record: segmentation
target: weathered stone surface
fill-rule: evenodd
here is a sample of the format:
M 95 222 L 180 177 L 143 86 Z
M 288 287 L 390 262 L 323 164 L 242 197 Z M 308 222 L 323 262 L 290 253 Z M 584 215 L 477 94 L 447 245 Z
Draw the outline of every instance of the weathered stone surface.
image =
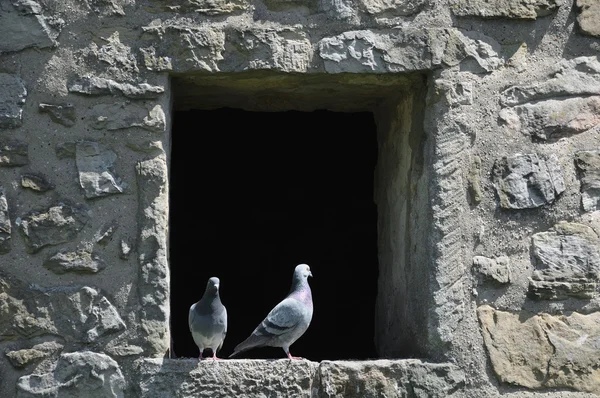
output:
M 125 185 L 114 172 L 114 164 L 117 158 L 117 154 L 106 148 L 100 143 L 89 141 L 81 141 L 76 143 L 76 163 L 79 175 L 80 186 L 84 189 L 86 198 L 95 198 L 124 192 Z
M 90 125 L 96 129 L 117 130 L 135 127 L 140 127 L 153 132 L 164 132 L 166 128 L 166 118 L 163 110 L 160 105 L 155 105 L 150 111 L 144 107 L 128 102 L 121 102 L 123 103 L 104 104 L 97 105 L 92 108 L 90 116 Z
M 499 159 L 494 163 L 493 172 L 493 182 L 500 201 L 500 207 L 508 209 L 521 209 L 538 207 L 555 201 L 560 193 L 565 190 L 565 185 L 558 159 L 553 154 L 546 158 L 533 154 L 517 154 L 512 156 Z
M 477 311 L 486 347 L 489 354 L 494 372 L 500 381 L 520 386 L 537 389 L 546 388 L 567 388 L 587 392 L 600 393 L 600 371 L 597 366 L 600 361 L 600 352 L 598 344 L 600 340 L 600 313 L 585 315 L 574 312 L 568 316 L 553 316 L 543 313 L 538 315 L 530 313 L 512 313 L 496 310 L 489 306 L 485 305 L 479 307 Z
M 53 371 L 47 373 L 30 375 L 19 378 L 17 385 L 17 397 L 21 398 L 30 397 L 43 397 L 56 398 L 60 397 L 119 398 L 123 398 L 126 382 L 118 364 L 111 358 L 104 354 L 87 351 L 67 353 L 61 354 Z
M 170 0 L 166 1 L 162 0 L 154 0 L 153 2 L 158 9 L 167 10 L 174 12 L 193 12 L 208 15 L 219 15 L 228 14 L 248 8 L 250 2 L 243 0 L 188 0 L 178 1 Z
M 594 0 L 576 0 L 576 6 L 578 10 L 577 22 L 580 30 L 585 34 L 593 36 L 600 37 L 600 3 Z
M 597 282 L 600 272 L 600 240 L 592 228 L 581 224 L 562 222 L 557 224 L 550 231 L 534 234 L 532 238 L 532 247 L 535 269 L 531 277 L 529 288 L 530 293 L 534 298 L 549 299 L 563 299 L 569 296 L 588 299 L 595 297 Z
M 70 104 L 50 104 L 40 103 L 39 108 L 40 112 L 45 113 L 49 115 L 52 121 L 61 124 L 65 126 L 70 127 L 74 125 L 76 121 L 76 113 L 74 105 Z
M 54 185 L 49 182 L 44 175 L 31 173 L 21 174 L 21 185 L 23 188 L 27 188 L 37 192 L 45 192 L 54 189 Z
M 516 19 L 535 19 L 539 17 L 547 16 L 557 9 L 560 4 L 555 0 L 481 0 L 451 0 L 450 3 L 452 12 L 458 16 L 475 16 L 487 18 L 496 18 L 498 17 Z
M 430 68 L 432 63 L 432 55 L 428 46 L 429 36 L 427 31 L 403 31 L 388 33 L 378 33 L 366 30 L 360 31 L 348 31 L 336 36 L 323 38 L 318 44 L 319 55 L 323 59 L 326 72 L 331 73 L 341 73 L 345 72 L 360 73 L 403 72 Z
M 22 126 L 22 116 L 23 108 L 27 95 L 25 84 L 21 78 L 17 76 L 5 73 L 0 73 L 0 87 L 3 87 L 0 91 L 0 129 L 16 128 Z
M 116 346 L 111 346 L 107 347 L 105 351 L 109 354 L 113 356 L 118 356 L 122 357 L 139 355 L 143 353 L 143 349 L 141 347 L 134 345 L 118 345 Z
M 568 135 L 580 133 L 589 130 L 600 123 L 600 96 L 590 96 L 592 97 L 578 98 L 554 99 L 520 105 L 502 110 L 500 116 L 512 129 L 542 140 L 556 139 Z
M 61 251 L 54 254 L 45 260 L 43 265 L 47 268 L 58 274 L 63 274 L 68 272 L 85 273 L 96 273 L 107 267 L 106 264 L 89 248 L 85 248 L 74 251 Z
M 168 396 L 190 396 L 223 397 L 238 396 L 241 392 L 246 397 L 280 396 L 285 397 L 405 397 L 409 398 L 426 397 L 448 397 L 465 384 L 465 373 L 456 366 L 444 363 L 439 364 L 427 363 L 417 360 L 380 360 L 355 362 L 349 361 L 324 361 L 319 364 L 311 361 L 261 360 L 237 360 L 213 362 L 182 359 L 176 360 L 158 359 L 140 359 L 135 362 L 135 370 L 140 381 L 137 396 L 145 398 Z
M 452 29 L 444 31 L 442 34 L 437 31 L 431 30 L 431 32 L 438 32 L 430 41 L 431 50 L 436 56 L 441 56 L 441 60 L 445 65 L 452 66 L 460 65 L 464 70 L 468 70 L 474 73 L 486 73 L 497 69 L 504 65 L 505 61 L 500 55 L 502 51 L 500 44 L 490 37 L 475 31 L 461 31 Z M 444 46 L 443 51 L 438 47 Z M 436 54 L 442 52 L 440 55 Z
M 313 386 L 313 394 L 319 397 L 359 398 L 364 397 L 448 397 L 465 383 L 465 373 L 454 365 L 425 363 L 418 360 L 378 360 L 357 362 L 349 361 L 323 361 L 318 368 L 319 380 L 318 387 Z
M 233 397 L 242 395 L 249 398 L 268 397 L 311 397 L 311 388 L 318 364 L 307 360 L 300 361 L 278 360 L 274 361 L 256 360 L 200 361 L 193 359 L 180 359 L 176 360 L 158 358 L 154 359 L 141 359 L 135 362 L 139 391 L 136 391 L 136 396 L 142 398 L 161 398 L 166 396 L 223 397 Z
M 422 10 L 428 1 L 426 0 L 418 0 L 414 1 L 410 0 L 361 0 L 359 3 L 362 10 L 369 14 L 376 15 L 385 13 L 391 15 L 403 15 L 405 16 L 414 14 Z
M 481 158 L 478 156 L 473 156 L 472 160 L 467 177 L 468 189 L 469 195 L 472 203 L 477 204 L 481 202 L 483 194 L 481 186 Z
M 596 151 L 578 151 L 575 156 L 575 161 L 581 185 L 581 201 L 582 207 L 586 212 L 600 210 L 600 150 Z
M 120 80 L 133 79 L 139 71 L 136 58 L 133 53 L 131 48 L 120 41 L 120 33 L 116 31 L 108 37 L 104 39 L 104 44 L 99 47 L 93 42 L 86 48 L 82 50 L 82 55 L 91 60 L 98 62 L 102 67 L 104 77 L 112 76 Z
M 116 220 L 113 220 L 104 224 L 101 228 L 95 235 L 95 241 L 99 244 L 105 246 L 112 238 L 119 225 Z
M 597 95 L 600 95 L 600 62 L 596 56 L 589 57 L 580 57 L 560 62 L 556 70 L 552 75 L 550 79 L 526 85 L 519 85 L 510 87 L 502 92 L 501 103 L 505 106 L 512 106 L 529 102 L 553 97 Z
M 169 71 L 173 69 L 171 57 L 167 56 L 161 56 L 156 54 L 156 49 L 152 46 L 146 48 L 140 48 L 140 52 L 142 53 L 144 62 L 144 66 L 149 70 L 154 71 Z
M 164 20 L 156 20 L 141 29 L 152 37 L 160 41 L 156 44 L 157 50 L 164 49 L 171 59 L 174 71 L 202 70 L 214 72 L 219 71 L 218 62 L 224 59 L 222 54 L 225 49 L 225 34 L 222 30 L 211 27 L 206 27 L 195 24 L 190 19 L 175 19 Z
M 144 333 L 141 345 L 146 356 L 163 356 L 170 346 L 169 329 L 169 267 L 167 259 L 168 213 L 168 206 L 169 200 L 167 159 L 165 154 L 163 150 L 157 156 L 137 163 L 136 170 L 138 193 L 138 256 L 140 267 L 138 275 L 138 296 L 140 300 L 140 313 L 141 327 Z
M 71 241 L 83 227 L 89 219 L 88 209 L 81 205 L 65 203 L 60 203 L 44 210 L 34 211 L 23 217 L 20 223 L 20 230 L 24 237 L 29 252 L 34 253 L 38 251 L 45 246 L 50 245 L 55 245 L 66 242 Z
M 73 82 L 69 87 L 69 91 L 72 92 L 87 95 L 113 95 L 120 94 L 128 98 L 137 99 L 153 99 L 159 97 L 164 91 L 164 87 L 151 85 L 147 83 L 134 84 L 126 83 L 120 83 L 113 80 L 94 76 L 88 76 Z
M 473 259 L 473 265 L 475 270 L 481 275 L 483 280 L 494 281 L 501 284 L 505 284 L 510 282 L 510 277 L 509 258 L 505 256 L 498 257 L 494 259 L 482 256 L 475 256 Z
M 93 342 L 107 335 L 123 330 L 126 326 L 114 306 L 110 302 L 100 291 L 90 287 L 71 286 L 47 288 L 26 283 L 0 273 L 0 300 L 3 304 L 0 308 L 0 341 L 32 338 L 37 336 L 50 335 L 59 336 L 68 342 L 87 343 Z
M 279 30 L 267 29 L 259 29 L 232 32 L 227 35 L 227 44 L 233 46 L 237 51 L 228 52 L 224 57 L 222 69 L 244 70 L 249 69 L 255 70 L 270 69 L 285 72 L 306 72 L 309 68 L 313 53 L 312 45 L 306 33 L 299 29 L 284 28 Z
M 469 105 L 473 102 L 472 84 L 468 82 L 460 82 L 454 83 L 448 80 L 438 79 L 435 83 L 436 96 L 445 100 L 450 106 Z
M 6 352 L 6 355 L 13 366 L 17 368 L 23 368 L 42 359 L 49 357 L 63 349 L 63 345 L 53 342 L 47 342 L 38 344 L 28 349 L 23 349 L 15 351 L 10 351 Z
M 4 39 L 0 41 L 0 54 L 4 52 L 12 52 L 31 47 L 42 48 L 51 47 L 57 45 L 56 39 L 58 36 L 62 27 L 63 21 L 59 19 L 52 19 L 44 17 L 41 6 L 37 2 L 30 0 L 15 0 L 11 1 L 3 1 L 0 5 L 0 37 L 9 39 Z
M 129 257 L 133 249 L 133 243 L 132 243 L 130 238 L 126 237 L 125 237 L 120 240 L 120 244 L 119 246 L 120 250 L 119 257 L 124 260 L 130 259 L 129 258 Z
M 4 188 L 0 185 L 0 254 L 5 254 L 9 252 L 11 248 L 10 242 L 12 231 L 12 227 L 10 217 L 8 210 L 8 204 Z
M 28 153 L 28 144 L 24 142 L 13 140 L 8 141 L 0 141 L 0 167 L 22 166 L 29 164 Z

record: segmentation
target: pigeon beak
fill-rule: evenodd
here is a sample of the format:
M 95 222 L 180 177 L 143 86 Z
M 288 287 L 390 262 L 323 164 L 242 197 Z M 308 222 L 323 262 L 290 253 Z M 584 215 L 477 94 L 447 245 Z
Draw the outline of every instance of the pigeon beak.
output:
M 308 275 L 311 277 L 313 277 L 312 273 L 310 270 Z

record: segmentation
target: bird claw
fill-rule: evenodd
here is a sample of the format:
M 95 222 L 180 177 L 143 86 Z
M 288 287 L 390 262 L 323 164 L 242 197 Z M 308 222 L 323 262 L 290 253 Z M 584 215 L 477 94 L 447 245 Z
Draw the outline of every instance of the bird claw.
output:
M 289 352 L 287 355 L 290 360 L 302 360 L 305 358 L 301 357 L 296 357 L 292 356 Z

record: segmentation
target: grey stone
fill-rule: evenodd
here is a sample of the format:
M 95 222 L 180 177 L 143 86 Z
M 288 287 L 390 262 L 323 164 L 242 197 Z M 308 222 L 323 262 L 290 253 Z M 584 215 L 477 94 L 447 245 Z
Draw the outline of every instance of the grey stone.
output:
M 0 86 L 3 90 L 0 90 L 0 129 L 19 128 L 22 124 L 22 116 L 23 108 L 27 95 L 25 84 L 21 78 L 15 75 L 4 73 L 0 73 Z
M 500 202 L 500 207 L 508 209 L 518 209 L 533 208 L 554 202 L 565 189 L 564 180 L 556 156 L 551 155 L 546 158 L 533 154 L 517 154 L 512 156 L 502 158 L 495 161 L 493 169 L 493 180 Z
M 419 12 L 428 4 L 428 0 L 418 0 L 414 1 L 410 0 L 360 0 L 359 7 L 367 13 L 373 15 L 378 15 L 380 14 L 397 16 L 396 15 L 408 16 Z
M 586 212 L 600 210 L 600 150 L 594 151 L 580 151 L 575 154 L 575 161 L 581 185 L 581 201 L 582 207 Z
M 526 85 L 519 85 L 510 87 L 502 92 L 501 99 L 501 103 L 505 106 L 512 106 L 543 99 L 555 97 L 600 95 L 600 62 L 596 56 L 589 57 L 580 57 L 561 61 L 549 79 Z
M 506 61 L 499 55 L 503 52 L 500 44 L 490 37 L 479 32 L 471 31 L 461 31 L 452 29 L 445 32 L 444 39 L 438 39 L 444 46 L 443 54 L 441 54 L 441 61 L 448 66 L 454 66 L 461 65 L 462 69 L 470 71 L 474 73 L 487 73 L 497 69 L 504 65 Z
M 481 158 L 478 156 L 474 156 L 467 176 L 468 188 L 469 195 L 472 203 L 477 204 L 481 202 L 483 194 L 481 186 Z
M 494 281 L 501 284 L 506 284 L 510 282 L 510 277 L 509 258 L 505 256 L 498 257 L 494 259 L 482 256 L 475 256 L 473 259 L 473 265 L 475 270 L 481 275 L 483 280 Z
M 559 7 L 560 3 L 554 0 L 475 0 L 450 0 L 451 11 L 458 16 L 474 16 L 488 18 L 532 19 L 549 15 Z
M 56 39 L 61 31 L 63 21 L 59 19 L 49 19 L 44 17 L 41 5 L 35 1 L 29 0 L 14 0 L 10 1 L 3 1 L 0 5 L 0 37 L 9 39 L 0 40 L 0 53 L 19 51 L 30 47 L 43 48 L 52 47 L 57 45 Z
M 367 30 L 349 31 L 336 36 L 323 38 L 318 44 L 318 54 L 323 59 L 326 72 L 331 73 L 341 73 L 345 72 L 358 73 L 400 72 L 429 69 L 432 62 L 432 55 L 429 48 L 426 44 L 429 39 L 428 31 L 408 31 L 404 30 L 398 32 L 380 33 Z
M 86 286 L 43 287 L 27 283 L 0 273 L 0 295 L 3 305 L 0 309 L 0 341 L 23 339 L 29 339 L 39 336 L 57 336 L 70 343 L 92 343 L 104 337 L 125 329 L 125 325 L 114 306 L 110 302 L 99 290 Z
M 28 349 L 22 349 L 14 351 L 7 351 L 5 355 L 7 356 L 12 365 L 16 368 L 23 368 L 29 365 L 51 356 L 62 350 L 64 346 L 55 342 L 47 342 L 38 344 Z
M 116 31 L 103 41 L 106 43 L 99 48 L 93 44 L 89 50 L 98 61 L 107 66 L 107 73 L 111 75 L 123 77 L 123 78 L 133 76 L 139 72 L 136 57 L 134 56 L 130 47 L 123 44 L 120 39 L 120 35 L 118 31 Z
M 37 192 L 45 192 L 54 189 L 54 185 L 49 182 L 44 175 L 40 174 L 27 173 L 21 175 L 21 185 L 23 188 L 27 188 Z
M 553 316 L 545 313 L 537 314 L 525 312 L 513 313 L 496 310 L 489 306 L 485 305 L 479 307 L 477 311 L 486 348 L 490 358 L 494 372 L 500 381 L 514 385 L 535 389 L 564 388 L 582 392 L 600 393 L 600 376 L 595 366 L 600 360 L 600 352 L 598 345 L 600 334 L 600 312 L 584 315 L 574 312 L 567 316 Z
M 134 345 L 117 345 L 113 346 L 107 347 L 105 351 L 109 354 L 113 356 L 125 357 L 130 356 L 135 356 L 139 355 L 143 353 L 143 349 L 141 347 Z
M 465 384 L 465 373 L 455 365 L 426 363 L 415 359 L 402 360 L 350 361 L 322 361 L 318 369 L 319 379 L 318 389 L 316 393 L 318 397 L 358 398 L 363 397 L 424 397 L 439 398 L 451 396 L 456 391 Z
M 29 375 L 20 377 L 17 384 L 17 398 L 31 397 L 66 398 L 84 397 L 95 398 L 123 398 L 126 385 L 125 379 L 118 364 L 111 358 L 104 354 L 87 351 L 67 353 L 61 354 L 54 370 L 47 373 Z
M 44 261 L 44 266 L 57 274 L 63 274 L 68 272 L 83 273 L 96 273 L 107 267 L 106 264 L 89 248 L 84 248 L 74 251 L 61 251 L 52 255 Z
M 179 12 L 192 12 L 207 15 L 222 15 L 229 14 L 249 8 L 250 2 L 243 0 L 185 0 L 181 1 L 169 0 L 152 0 L 158 9 Z
M 472 84 L 468 82 L 460 82 L 454 83 L 448 80 L 438 79 L 435 83 L 436 95 L 439 97 L 444 99 L 450 106 L 469 105 L 473 102 Z
M 160 105 L 156 105 L 150 110 L 138 105 L 127 102 L 122 103 L 102 104 L 94 106 L 89 117 L 91 126 L 96 129 L 116 130 L 125 129 L 133 127 L 140 127 L 153 132 L 164 132 L 166 128 L 166 121 L 164 111 Z
M 74 125 L 76 121 L 76 113 L 74 105 L 70 104 L 50 104 L 40 103 L 39 108 L 40 112 L 45 113 L 49 115 L 52 121 L 63 125 L 67 127 L 70 127 Z
M 117 158 L 117 154 L 106 148 L 100 143 L 89 141 L 81 141 L 76 143 L 76 163 L 79 176 L 80 185 L 84 189 L 86 198 L 93 198 L 122 193 L 126 186 L 114 172 L 114 164 Z
M 168 186 L 168 172 L 166 154 L 162 152 L 154 157 L 138 162 L 136 166 L 136 172 L 138 191 L 138 232 L 137 245 L 139 264 L 137 291 L 141 303 L 139 308 L 141 328 L 144 332 L 139 345 L 143 347 L 145 356 L 162 356 L 170 347 L 168 324 L 170 311 L 169 304 L 170 291 L 169 286 L 169 265 L 164 254 L 168 249 L 167 241 L 168 231 L 168 205 L 169 201 Z
M 31 253 L 35 253 L 45 246 L 50 245 L 55 245 L 73 240 L 77 234 L 85 225 L 89 219 L 88 209 L 81 205 L 65 203 L 60 203 L 46 209 L 38 211 L 31 212 L 22 218 L 20 225 L 20 230 L 24 236 L 28 251 Z
M 311 389 L 318 364 L 310 361 L 300 361 L 278 360 L 271 361 L 257 360 L 246 360 L 208 361 L 199 361 L 195 359 L 179 359 L 175 360 L 162 358 L 150 359 L 144 358 L 136 361 L 134 367 L 139 391 L 135 391 L 135 396 L 141 398 L 160 398 L 168 396 L 184 396 L 188 397 L 201 396 L 220 398 L 242 396 L 249 398 L 270 397 L 312 397 Z
M 580 31 L 585 34 L 597 37 L 600 37 L 600 4 L 594 0 L 576 0 L 576 6 L 578 11 L 577 20 Z
M 160 56 L 156 54 L 156 49 L 152 46 L 146 48 L 140 48 L 143 58 L 146 69 L 153 71 L 169 71 L 173 69 L 171 57 L 167 56 Z
M 134 84 L 126 83 L 120 83 L 113 80 L 95 76 L 84 77 L 70 84 L 68 91 L 86 95 L 111 95 L 120 94 L 128 98 L 137 99 L 153 99 L 159 97 L 164 91 L 164 87 L 151 85 L 147 83 Z
M 133 249 L 133 244 L 130 238 L 126 237 L 125 237 L 120 240 L 120 244 L 119 246 L 120 250 L 119 257 L 123 260 L 128 260 Z
M 550 140 L 584 132 L 600 124 L 600 96 L 590 96 L 592 97 L 578 98 L 553 99 L 524 104 L 502 110 L 499 116 L 515 131 L 519 131 L 541 140 Z
M 29 164 L 28 153 L 28 144 L 24 142 L 15 140 L 10 140 L 8 141 L 0 141 L 0 167 L 4 167 L 21 166 Z
M 159 19 L 152 21 L 149 25 L 141 27 L 143 31 L 158 42 L 154 43 L 159 53 L 163 49 L 170 57 L 174 71 L 185 71 L 198 70 L 214 72 L 219 71 L 218 62 L 224 59 L 223 54 L 225 50 L 225 32 L 215 27 L 207 27 L 192 23 L 190 19 L 180 18 L 175 18 L 163 21 Z
M 4 254 L 8 253 L 11 249 L 10 241 L 12 234 L 12 227 L 8 210 L 8 204 L 4 188 L 0 185 L 0 254 Z
M 104 246 L 107 245 L 112 238 L 119 225 L 115 219 L 113 221 L 105 223 L 97 233 L 96 232 L 95 239 L 96 243 Z
M 542 299 L 563 299 L 568 296 L 587 299 L 595 297 L 598 278 L 600 274 L 600 240 L 592 228 L 581 224 L 562 222 L 555 225 L 553 229 L 532 235 L 532 247 L 535 269 L 531 277 L 529 288 L 530 295 L 535 298 Z
M 283 72 L 306 72 L 309 68 L 311 59 L 313 55 L 313 50 L 309 38 L 301 29 L 292 29 L 288 27 L 276 30 L 270 29 L 263 29 L 243 30 L 227 36 L 227 44 L 233 46 L 237 51 L 229 52 L 224 60 L 224 67 L 231 65 L 235 69 L 249 69 L 254 70 L 271 69 Z M 270 53 L 268 57 L 263 56 Z

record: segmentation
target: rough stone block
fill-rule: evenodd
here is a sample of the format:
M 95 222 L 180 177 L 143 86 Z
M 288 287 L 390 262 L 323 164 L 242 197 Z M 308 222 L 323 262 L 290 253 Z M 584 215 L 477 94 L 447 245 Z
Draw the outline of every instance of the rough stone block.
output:
M 576 5 L 578 12 L 577 20 L 579 28 L 584 34 L 600 37 L 600 3 L 595 0 L 576 0 Z
M 582 207 L 586 212 L 600 210 L 600 150 L 595 151 L 580 151 L 575 154 L 575 164 L 577 168 L 581 186 L 581 201 Z
M 515 131 L 519 131 L 540 140 L 550 140 L 584 132 L 597 126 L 600 122 L 600 96 L 590 96 L 592 97 L 578 98 L 554 99 L 528 103 L 502 110 L 499 117 Z
M 80 205 L 60 203 L 44 210 L 31 212 L 20 220 L 20 230 L 24 236 L 26 245 L 31 253 L 35 253 L 45 246 L 50 245 L 55 245 L 66 242 L 71 241 L 83 227 L 89 219 L 88 209 Z
M 47 342 L 38 344 L 28 349 L 24 349 L 12 351 L 7 351 L 5 355 L 7 356 L 12 365 L 16 368 L 23 368 L 33 363 L 49 357 L 63 349 L 64 346 L 55 342 Z
M 510 278 L 509 257 L 503 256 L 494 259 L 482 256 L 475 256 L 473 259 L 473 265 L 475 270 L 481 275 L 483 280 L 492 281 L 502 284 L 510 283 Z
M 452 12 L 458 16 L 474 16 L 488 18 L 532 19 L 549 15 L 559 7 L 560 3 L 556 0 L 451 0 L 450 4 Z
M 37 192 L 45 192 L 54 189 L 54 185 L 49 182 L 46 177 L 41 174 L 26 173 L 26 174 L 21 175 L 21 186 L 24 188 L 30 189 Z
M 484 304 L 478 308 L 477 312 L 487 350 L 494 372 L 500 381 L 514 385 L 536 389 L 558 388 L 573 389 L 577 391 L 600 394 L 600 371 L 597 366 L 600 361 L 600 352 L 598 345 L 600 337 L 600 312 L 584 315 L 574 312 L 567 316 L 553 316 L 545 313 L 537 314 L 524 312 L 514 313 L 496 310 Z
M 0 91 L 0 129 L 16 128 L 22 126 L 22 115 L 23 109 L 27 95 L 25 84 L 21 78 L 17 76 L 5 73 L 0 73 L 0 87 L 3 87 Z
M 494 185 L 500 201 L 500 207 L 508 209 L 518 209 L 533 208 L 554 202 L 565 189 L 565 184 L 557 158 L 553 155 L 546 158 L 533 154 L 517 154 L 496 160 L 492 172 Z
M 581 224 L 563 222 L 556 224 L 551 231 L 534 234 L 532 238 L 532 247 L 535 269 L 530 280 L 529 291 L 533 297 L 543 299 L 563 299 L 568 296 L 587 299 L 592 298 L 596 295 L 596 286 L 600 271 L 600 240 L 592 228 Z
M 52 255 L 44 261 L 44 266 L 49 269 L 58 274 L 63 274 L 68 272 L 83 273 L 96 273 L 107 267 L 106 265 L 98 256 L 98 255 L 92 252 L 91 248 L 84 248 L 74 251 L 61 251 Z
M 119 130 L 134 127 L 140 127 L 147 130 L 160 133 L 165 131 L 166 127 L 166 117 L 161 105 L 155 105 L 150 111 L 144 107 L 128 102 L 104 104 L 94 105 L 88 117 L 90 121 L 90 126 L 96 129 Z
M 9 252 L 11 248 L 10 241 L 12 234 L 12 227 L 8 210 L 8 204 L 4 188 L 0 186 L 0 254 L 5 254 Z
M 7 1 L 9 0 L 0 2 L 0 37 L 4 39 L 0 41 L 0 54 L 4 52 L 13 52 L 22 50 L 29 47 L 44 48 L 55 46 L 57 44 L 56 40 L 64 22 L 60 19 L 50 18 L 46 18 L 43 13 L 43 9 L 40 3 L 30 0 L 19 0 Z
M 79 176 L 80 185 L 84 189 L 86 198 L 95 198 L 124 192 L 125 185 L 114 172 L 114 164 L 117 158 L 117 154 L 106 148 L 100 143 L 88 141 L 81 141 L 76 143 L 76 163 Z
M 50 372 L 39 374 L 33 374 L 19 378 L 17 385 L 17 397 L 21 398 L 30 397 L 78 397 L 101 398 L 123 398 L 125 388 L 127 384 L 119 366 L 116 361 L 104 354 L 87 351 L 67 353 L 61 354 L 54 369 Z
M 65 126 L 70 127 L 74 125 L 76 121 L 76 115 L 75 106 L 71 104 L 49 104 L 39 103 L 39 110 L 41 113 L 45 113 L 49 115 L 52 121 L 61 124 Z

